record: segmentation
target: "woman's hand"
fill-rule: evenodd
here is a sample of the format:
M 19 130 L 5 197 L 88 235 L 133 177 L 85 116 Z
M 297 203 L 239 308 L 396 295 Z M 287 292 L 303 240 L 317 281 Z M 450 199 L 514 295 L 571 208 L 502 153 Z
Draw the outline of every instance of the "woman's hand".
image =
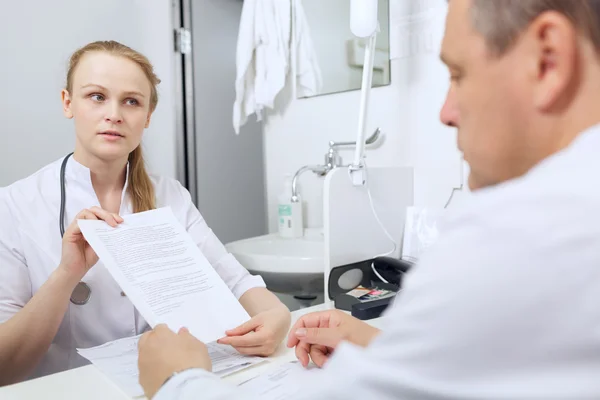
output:
M 62 241 L 62 253 L 61 262 L 59 268 L 63 271 L 67 273 L 69 277 L 78 282 L 82 279 L 92 266 L 98 262 L 98 256 L 85 239 L 78 225 L 77 219 L 96 220 L 103 220 L 114 228 L 124 220 L 118 215 L 108 212 L 98 207 L 91 208 L 82 210 L 75 218 L 65 232 Z
M 320 312 L 314 312 L 301 317 L 291 329 L 287 344 L 289 348 L 296 347 L 296 356 L 305 368 L 311 359 L 318 367 L 322 367 L 327 361 L 339 343 L 345 341 L 364 347 L 368 346 L 371 341 L 380 333 L 378 329 L 339 310 L 331 310 Z
M 260 356 L 269 356 L 273 354 L 285 337 L 287 333 L 291 318 L 290 311 L 283 305 L 259 313 L 250 320 L 236 328 L 226 332 L 227 336 L 218 340 L 217 343 L 230 345 L 242 354 Z

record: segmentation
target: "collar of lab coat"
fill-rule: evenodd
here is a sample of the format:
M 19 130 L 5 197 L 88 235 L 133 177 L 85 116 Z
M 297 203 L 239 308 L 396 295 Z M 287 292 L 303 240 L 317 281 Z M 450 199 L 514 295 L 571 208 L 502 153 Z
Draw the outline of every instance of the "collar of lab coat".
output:
M 65 170 L 65 174 L 68 180 L 74 182 L 86 192 L 90 193 L 96 200 L 97 198 L 91 179 L 91 173 L 90 169 L 77 161 L 74 157 L 70 157 Z M 126 200 L 130 165 L 129 160 L 126 165 L 126 178 L 121 197 L 121 213 L 123 213 L 124 207 L 128 210 L 129 206 Z

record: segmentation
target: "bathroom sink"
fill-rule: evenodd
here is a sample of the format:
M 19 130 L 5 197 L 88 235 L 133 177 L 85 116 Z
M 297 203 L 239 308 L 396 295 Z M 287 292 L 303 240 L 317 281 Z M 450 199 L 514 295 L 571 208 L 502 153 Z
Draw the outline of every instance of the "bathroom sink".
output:
M 321 229 L 306 229 L 304 237 L 292 239 L 282 238 L 276 233 L 237 241 L 226 244 L 227 250 L 246 268 L 253 274 L 262 276 L 269 290 L 275 292 L 289 294 L 301 297 L 309 297 L 322 294 L 324 290 L 324 242 Z

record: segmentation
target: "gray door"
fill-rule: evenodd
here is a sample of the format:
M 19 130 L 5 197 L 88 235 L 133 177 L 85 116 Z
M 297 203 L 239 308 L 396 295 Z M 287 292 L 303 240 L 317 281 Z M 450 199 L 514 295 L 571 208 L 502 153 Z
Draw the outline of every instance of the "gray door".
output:
M 191 33 L 192 41 L 194 117 L 197 206 L 209 225 L 223 243 L 264 234 L 267 229 L 265 174 L 264 167 L 262 125 L 252 120 L 242 128 L 239 135 L 235 134 L 232 123 L 233 104 L 235 99 L 236 57 L 237 38 L 243 0 L 191 0 Z

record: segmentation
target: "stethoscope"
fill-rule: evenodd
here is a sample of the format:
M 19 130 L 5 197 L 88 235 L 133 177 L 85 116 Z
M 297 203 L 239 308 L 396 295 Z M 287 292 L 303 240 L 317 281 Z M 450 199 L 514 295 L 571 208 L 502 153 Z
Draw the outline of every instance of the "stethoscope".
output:
M 64 236 L 65 230 L 64 220 L 65 218 L 66 193 L 65 186 L 65 171 L 68 160 L 74 153 L 69 153 L 64 159 L 61 166 L 60 175 L 60 185 L 61 201 L 60 205 L 59 228 L 60 228 L 61 238 Z M 76 305 L 85 305 L 89 300 L 91 296 L 91 287 L 81 280 L 76 286 L 70 297 L 71 302 Z

